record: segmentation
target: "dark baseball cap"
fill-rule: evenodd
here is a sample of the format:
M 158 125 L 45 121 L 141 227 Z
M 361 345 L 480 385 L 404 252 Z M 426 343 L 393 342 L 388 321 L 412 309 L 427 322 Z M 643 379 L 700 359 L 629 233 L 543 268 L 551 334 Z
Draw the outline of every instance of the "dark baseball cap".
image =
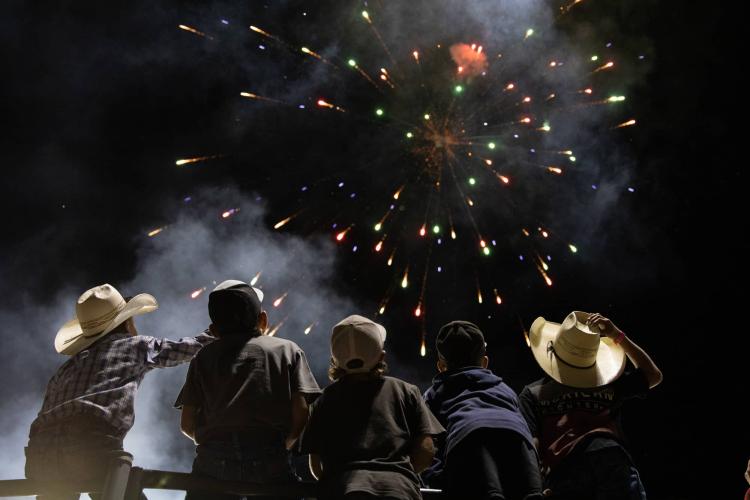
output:
M 450 368 L 459 368 L 467 366 L 472 366 L 477 364 L 486 351 L 486 345 L 484 337 L 480 329 L 474 324 L 470 322 L 457 320 L 459 321 L 453 321 L 445 325 L 439 330 L 436 341 L 436 347 L 439 354 Z
M 218 327 L 222 334 L 247 333 L 256 330 L 259 316 L 262 310 L 261 303 L 263 295 L 261 291 L 243 282 L 235 280 L 227 280 L 219 285 L 209 294 L 208 311 L 212 322 Z

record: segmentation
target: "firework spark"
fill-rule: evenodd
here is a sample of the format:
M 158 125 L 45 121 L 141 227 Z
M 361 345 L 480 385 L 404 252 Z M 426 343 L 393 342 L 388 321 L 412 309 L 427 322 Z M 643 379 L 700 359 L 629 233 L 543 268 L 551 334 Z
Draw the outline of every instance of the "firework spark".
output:
M 281 305 L 288 294 L 288 292 L 284 292 L 281 296 L 275 299 L 272 304 L 273 304 L 273 307 L 277 308 Z
M 224 155 L 210 155 L 208 156 L 204 156 L 192 158 L 179 159 L 175 161 L 175 165 L 180 166 L 187 164 L 199 162 L 214 159 L 220 158 Z

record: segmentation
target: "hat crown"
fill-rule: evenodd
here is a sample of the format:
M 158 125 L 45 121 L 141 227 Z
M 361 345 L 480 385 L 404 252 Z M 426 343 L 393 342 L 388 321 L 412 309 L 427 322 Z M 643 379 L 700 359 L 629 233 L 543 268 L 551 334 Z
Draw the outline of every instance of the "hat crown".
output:
M 574 311 L 567 316 L 561 325 L 554 340 L 554 346 L 555 354 L 568 364 L 579 367 L 588 367 L 595 363 L 600 344 L 600 334 L 592 331 L 585 322 L 588 318 L 588 314 L 580 311 Z
M 80 324 L 84 335 L 100 332 L 125 306 L 125 300 L 117 289 L 107 283 L 90 289 L 83 293 L 79 298 L 76 304 L 76 315 Z

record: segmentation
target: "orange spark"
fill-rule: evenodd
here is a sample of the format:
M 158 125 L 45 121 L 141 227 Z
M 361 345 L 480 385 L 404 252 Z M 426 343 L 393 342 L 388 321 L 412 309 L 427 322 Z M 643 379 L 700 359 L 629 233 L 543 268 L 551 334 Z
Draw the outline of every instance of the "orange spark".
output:
M 635 125 L 636 124 L 636 120 L 634 119 L 630 119 L 632 120 L 627 121 L 616 126 L 615 128 L 621 128 Z
M 274 229 L 279 229 L 288 223 L 293 217 L 294 216 L 290 216 L 278 222 L 274 225 Z
M 190 295 L 191 299 L 195 299 L 201 295 L 206 289 L 206 287 L 202 287 L 193 291 Z
M 206 37 L 206 34 L 196 29 L 186 25 L 181 24 L 177 26 L 183 30 L 187 31 L 202 37 Z
M 176 160 L 175 163 L 178 167 L 186 164 L 198 162 L 218 158 L 219 158 L 223 155 L 211 155 L 205 156 L 192 158 L 180 159 Z
M 560 175 L 562 174 L 562 169 L 558 167 L 551 166 L 546 169 L 550 172 Z
M 284 294 L 273 301 L 273 307 L 279 307 L 282 303 L 288 294 L 288 292 L 285 292 Z

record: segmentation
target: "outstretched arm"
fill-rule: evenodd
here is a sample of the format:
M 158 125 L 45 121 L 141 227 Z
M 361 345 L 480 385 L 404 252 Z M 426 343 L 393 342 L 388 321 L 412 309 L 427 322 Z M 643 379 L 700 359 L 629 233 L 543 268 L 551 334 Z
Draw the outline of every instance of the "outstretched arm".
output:
M 183 363 L 191 361 L 202 347 L 215 340 L 215 337 L 209 334 L 209 329 L 193 337 L 185 337 L 178 340 L 162 339 L 147 337 L 147 363 L 153 368 L 164 368 L 176 366 Z
M 590 315 L 587 322 L 590 325 L 596 325 L 601 333 L 620 345 L 627 356 L 636 368 L 642 371 L 648 382 L 650 389 L 656 386 L 662 381 L 663 377 L 661 370 L 655 364 L 648 354 L 641 348 L 627 337 L 620 329 L 616 327 L 612 321 L 598 313 Z

